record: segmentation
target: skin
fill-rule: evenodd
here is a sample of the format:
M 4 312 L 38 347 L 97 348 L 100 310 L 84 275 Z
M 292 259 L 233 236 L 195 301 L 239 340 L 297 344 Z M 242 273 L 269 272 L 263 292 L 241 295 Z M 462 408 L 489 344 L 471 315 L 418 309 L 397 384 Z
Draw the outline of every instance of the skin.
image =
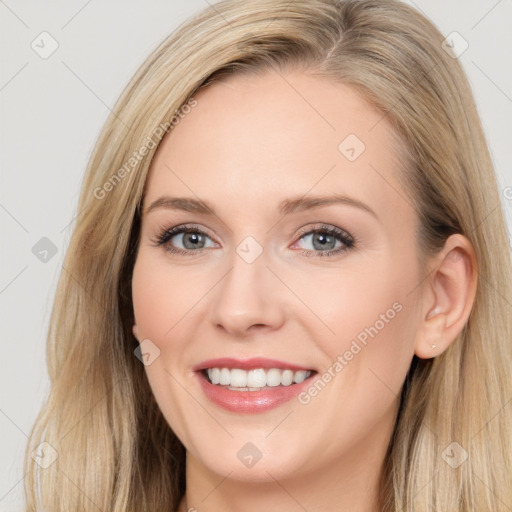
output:
M 414 354 L 420 357 L 436 357 L 457 337 L 468 317 L 475 293 L 475 257 L 469 241 L 460 235 L 450 236 L 443 251 L 428 259 L 428 269 L 421 267 L 415 235 L 418 219 L 411 199 L 398 181 L 401 162 L 389 123 L 353 89 L 291 69 L 282 75 L 270 71 L 253 76 L 238 75 L 202 90 L 196 97 L 198 104 L 163 140 L 153 160 L 146 185 L 141 235 L 132 283 L 135 319 L 134 334 L 139 341 L 150 339 L 161 353 L 146 369 L 151 388 L 166 419 L 187 449 L 187 491 L 179 510 L 238 511 L 341 511 L 364 512 L 379 510 L 378 481 L 397 413 L 398 395 Z M 360 332 L 371 326 L 397 302 L 402 308 L 326 386 L 305 405 L 294 399 L 272 410 L 252 415 L 225 411 L 210 402 L 203 393 L 191 368 L 205 359 L 221 357 L 265 357 L 287 361 L 317 370 L 316 380 L 347 350 Z M 177 255 L 154 243 L 160 231 L 192 222 L 208 235 L 204 251 Z M 357 199 L 372 209 L 374 214 L 349 204 L 333 204 L 281 215 L 276 208 L 283 199 L 335 193 Z M 357 240 L 353 248 L 324 258 L 309 233 L 321 223 L 345 230 Z M 200 198 L 212 204 L 217 215 L 147 207 L 163 195 Z M 356 134 L 367 148 L 356 160 L 350 162 L 337 147 L 350 134 Z M 264 251 L 253 263 L 247 263 L 235 250 L 248 235 L 253 237 Z M 237 453 L 247 442 L 254 443 L 263 457 L 250 469 L 237 458 Z M 185 249 L 180 234 L 166 245 Z M 297 237 L 300 228 L 309 230 Z

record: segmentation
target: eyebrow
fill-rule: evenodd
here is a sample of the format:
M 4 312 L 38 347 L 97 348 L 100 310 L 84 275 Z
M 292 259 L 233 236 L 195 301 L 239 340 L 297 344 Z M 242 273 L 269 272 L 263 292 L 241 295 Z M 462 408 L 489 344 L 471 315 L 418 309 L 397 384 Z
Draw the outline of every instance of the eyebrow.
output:
M 372 215 L 377 219 L 377 214 L 366 204 L 358 199 L 347 196 L 334 194 L 327 196 L 304 196 L 293 198 L 283 200 L 279 205 L 278 210 L 282 215 L 286 215 L 296 211 L 303 211 L 319 207 L 335 204 L 342 204 L 358 208 Z M 145 211 L 145 215 L 156 209 L 162 208 L 197 213 L 206 215 L 217 216 L 214 208 L 208 201 L 187 197 L 178 197 L 162 196 L 151 203 Z

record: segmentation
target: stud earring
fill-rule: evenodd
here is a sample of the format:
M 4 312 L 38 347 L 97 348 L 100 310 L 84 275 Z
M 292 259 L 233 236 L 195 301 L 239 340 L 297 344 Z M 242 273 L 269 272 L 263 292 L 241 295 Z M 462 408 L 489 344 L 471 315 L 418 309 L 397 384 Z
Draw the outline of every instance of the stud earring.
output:
M 429 313 L 427 318 L 429 319 L 439 314 L 440 312 L 440 308 L 437 306 Z
M 432 349 L 435 349 L 437 346 L 434 344 L 432 344 Z

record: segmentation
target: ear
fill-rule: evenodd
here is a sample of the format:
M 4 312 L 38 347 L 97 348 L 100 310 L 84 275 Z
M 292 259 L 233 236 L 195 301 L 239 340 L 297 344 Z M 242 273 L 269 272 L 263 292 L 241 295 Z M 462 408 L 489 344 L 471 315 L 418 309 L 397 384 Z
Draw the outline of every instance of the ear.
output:
M 132 328 L 132 330 L 134 337 L 138 340 L 139 340 L 138 333 L 138 329 L 136 324 L 134 324 Z
M 445 351 L 455 340 L 462 331 L 468 320 L 474 301 L 476 293 L 478 272 L 475 251 L 470 241 L 462 235 L 456 234 L 448 238 L 442 250 L 435 255 L 429 266 L 429 277 L 425 284 L 425 289 L 421 321 L 415 341 L 415 355 L 423 359 L 435 357 Z

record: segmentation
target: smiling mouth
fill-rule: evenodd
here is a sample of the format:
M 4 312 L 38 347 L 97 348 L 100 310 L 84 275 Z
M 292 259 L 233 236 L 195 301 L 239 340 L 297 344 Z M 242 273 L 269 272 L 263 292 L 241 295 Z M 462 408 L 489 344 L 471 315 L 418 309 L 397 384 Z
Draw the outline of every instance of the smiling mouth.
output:
M 255 392 L 291 386 L 302 383 L 316 373 L 312 370 L 302 370 L 294 371 L 289 369 L 271 368 L 267 369 L 261 368 L 246 370 L 238 368 L 226 368 L 215 367 L 202 370 L 203 375 L 207 381 L 216 386 L 233 391 L 240 391 Z

